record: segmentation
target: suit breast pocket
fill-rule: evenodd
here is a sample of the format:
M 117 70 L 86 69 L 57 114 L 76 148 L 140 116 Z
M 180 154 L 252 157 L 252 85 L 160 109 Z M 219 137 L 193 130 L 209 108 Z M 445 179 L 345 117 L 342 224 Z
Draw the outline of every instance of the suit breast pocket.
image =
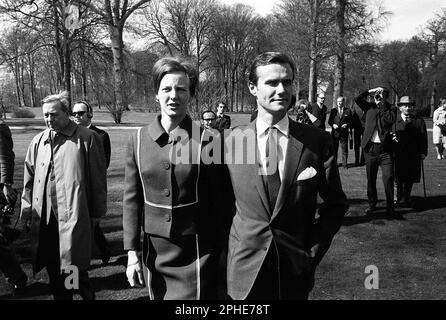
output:
M 306 203 L 314 201 L 315 198 L 316 200 L 317 194 L 317 179 L 316 177 L 312 177 L 312 178 L 304 180 L 297 180 L 295 183 L 295 189 L 296 199 L 297 199 Z

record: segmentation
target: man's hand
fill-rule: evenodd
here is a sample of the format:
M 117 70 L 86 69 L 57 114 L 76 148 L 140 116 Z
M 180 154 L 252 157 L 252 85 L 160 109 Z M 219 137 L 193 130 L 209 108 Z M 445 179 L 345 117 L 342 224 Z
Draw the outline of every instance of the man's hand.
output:
M 423 160 L 427 157 L 426 156 L 425 154 L 421 154 L 420 156 L 421 160 Z
M 141 264 L 137 255 L 136 251 L 132 250 L 131 249 L 128 253 L 128 261 L 126 273 L 127 278 L 129 283 L 131 287 L 140 286 L 144 286 L 144 281 L 142 269 Z
M 368 91 L 369 93 L 373 93 L 379 91 L 383 91 L 383 88 L 381 87 L 375 87 L 377 88 L 369 89 Z
M 343 124 L 341 127 L 345 129 L 345 127 L 346 129 L 348 125 L 347 124 Z
M 333 124 L 333 129 L 338 129 L 339 127 L 337 124 Z
M 13 189 L 11 185 L 5 184 L 3 186 L 3 193 L 8 202 L 11 206 L 15 205 L 15 204 L 17 200 L 17 191 Z

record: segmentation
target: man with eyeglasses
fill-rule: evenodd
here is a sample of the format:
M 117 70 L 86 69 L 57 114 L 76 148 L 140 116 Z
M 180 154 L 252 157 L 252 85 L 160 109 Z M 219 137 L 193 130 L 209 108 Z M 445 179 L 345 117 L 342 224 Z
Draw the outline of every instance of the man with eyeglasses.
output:
M 204 128 L 209 129 L 215 129 L 215 125 L 216 115 L 212 110 L 206 110 L 202 112 L 201 117 L 201 121 Z
M 317 127 L 325 131 L 325 124 L 327 112 L 327 107 L 324 103 L 325 99 L 325 94 L 322 92 L 318 94 L 317 98 L 317 102 L 312 105 L 312 109 L 311 113 L 319 120 L 318 125 Z
M 108 170 L 111 156 L 111 145 L 109 136 L 107 132 L 98 128 L 92 124 L 93 110 L 91 106 L 88 102 L 83 100 L 84 101 L 79 101 L 74 104 L 72 113 L 73 121 L 77 124 L 90 129 L 94 131 L 98 134 L 101 139 L 105 156 L 106 166 Z M 97 245 L 101 255 L 104 266 L 108 263 L 111 257 L 111 253 L 108 242 L 100 226 L 99 222 L 98 220 L 94 228 L 94 240 Z

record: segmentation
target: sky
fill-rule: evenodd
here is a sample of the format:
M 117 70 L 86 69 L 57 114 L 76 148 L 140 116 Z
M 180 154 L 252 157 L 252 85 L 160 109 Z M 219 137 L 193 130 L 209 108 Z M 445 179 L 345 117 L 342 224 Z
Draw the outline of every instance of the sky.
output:
M 383 4 L 386 10 L 392 11 L 393 15 L 389 19 L 389 23 L 387 27 L 383 32 L 380 37 L 382 41 L 386 42 L 394 40 L 407 40 L 418 33 L 419 29 L 430 19 L 434 18 L 436 13 L 440 13 L 442 8 L 446 8 L 446 0 L 380 0 Z M 264 15 L 270 13 L 275 3 L 281 2 L 278 0 L 218 0 L 222 3 L 228 4 L 239 3 L 244 3 L 255 7 L 259 14 Z M 376 0 L 368 0 L 372 1 L 376 2 Z

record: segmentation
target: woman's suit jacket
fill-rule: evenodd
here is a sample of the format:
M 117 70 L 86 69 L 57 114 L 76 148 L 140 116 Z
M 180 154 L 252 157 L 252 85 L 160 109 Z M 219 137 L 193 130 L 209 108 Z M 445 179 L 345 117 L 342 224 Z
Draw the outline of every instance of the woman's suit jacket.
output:
M 283 178 L 274 210 L 269 210 L 268 197 L 261 177 L 258 173 L 259 164 L 228 164 L 235 197 L 236 213 L 233 220 L 229 237 L 227 272 L 228 278 L 228 294 L 234 299 L 245 299 L 248 295 L 270 247 L 273 246 L 279 258 L 279 265 L 282 258 L 290 268 L 277 270 L 284 274 L 288 280 L 308 287 L 304 289 L 310 291 L 315 267 L 327 250 L 335 233 L 339 230 L 345 213 L 348 208 L 347 200 L 342 188 L 333 150 L 332 139 L 328 133 L 312 126 L 305 125 L 289 121 L 289 137 Z M 255 120 L 241 130 L 242 134 L 251 135 L 256 129 Z M 313 168 L 317 174 L 307 179 L 303 179 L 304 171 L 308 172 Z M 319 218 L 315 220 L 318 193 L 323 200 L 318 209 Z M 277 273 L 270 276 L 277 277 Z

